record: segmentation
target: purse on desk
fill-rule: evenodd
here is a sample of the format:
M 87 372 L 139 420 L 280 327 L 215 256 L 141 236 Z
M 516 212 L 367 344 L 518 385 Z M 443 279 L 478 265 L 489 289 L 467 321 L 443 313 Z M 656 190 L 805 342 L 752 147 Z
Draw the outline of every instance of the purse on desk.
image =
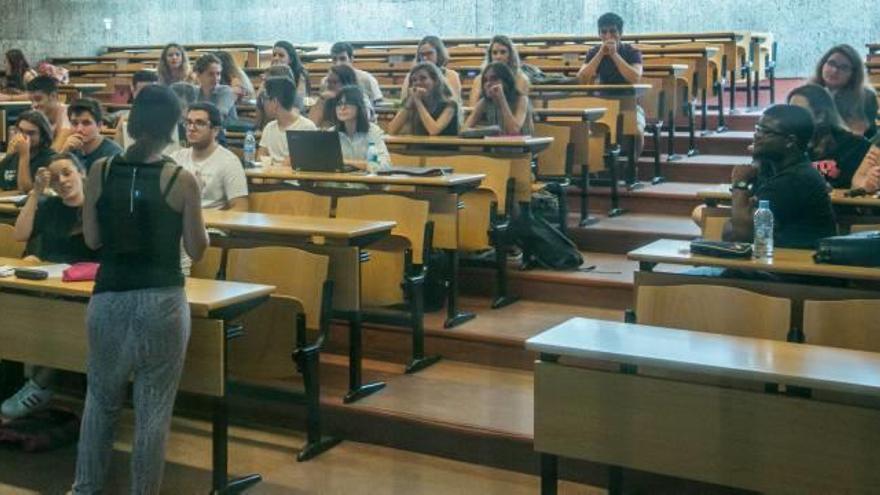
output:
M 867 231 L 841 236 L 826 237 L 820 240 L 814 258 L 816 263 L 871 267 L 880 266 L 880 231 Z
M 715 241 L 695 240 L 690 243 L 690 249 L 691 253 L 700 255 L 725 258 L 751 258 L 753 250 L 752 244 L 746 243 L 719 241 Z

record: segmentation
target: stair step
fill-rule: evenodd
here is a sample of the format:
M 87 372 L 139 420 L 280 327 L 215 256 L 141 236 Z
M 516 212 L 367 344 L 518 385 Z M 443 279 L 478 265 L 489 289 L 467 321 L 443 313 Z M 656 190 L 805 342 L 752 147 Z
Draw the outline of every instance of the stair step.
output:
M 648 182 L 642 182 L 639 187 L 633 190 L 627 190 L 624 186 L 618 187 L 619 201 L 620 207 L 631 213 L 655 212 L 661 211 L 668 215 L 690 216 L 693 209 L 703 202 L 697 195 L 698 192 L 707 188 L 707 184 L 703 183 L 681 182 L 665 182 L 655 185 Z M 591 187 L 589 191 L 590 210 L 594 212 L 607 212 L 611 206 L 611 187 Z M 577 189 L 571 188 L 568 195 L 569 211 L 579 211 L 579 198 Z M 715 184 L 724 181 L 714 181 Z
M 703 135 L 698 131 L 695 137 L 695 144 L 700 154 L 716 154 L 744 156 L 751 156 L 748 147 L 752 143 L 754 131 L 728 131 L 720 133 L 713 132 Z M 677 131 L 674 134 L 675 147 L 676 153 L 685 153 L 688 148 L 688 144 L 689 140 L 687 132 Z M 666 142 L 665 136 L 661 141 L 661 145 L 665 152 Z M 646 144 L 650 142 L 650 139 L 646 139 Z
M 751 157 L 736 155 L 720 155 L 698 154 L 693 156 L 679 155 L 677 160 L 667 161 L 667 154 L 661 154 L 661 172 L 665 180 L 672 182 L 687 182 L 712 184 L 729 182 L 733 167 L 738 165 L 751 163 Z M 653 156 L 644 153 L 639 160 L 638 168 L 640 180 L 649 181 L 654 177 L 654 167 Z
M 594 214 L 599 221 L 589 226 L 569 228 L 569 235 L 580 248 L 594 252 L 611 253 L 623 255 L 632 250 L 662 238 L 689 240 L 700 236 L 700 230 L 688 216 L 647 213 L 626 213 L 615 217 L 608 217 L 602 214 Z M 576 222 L 575 217 L 580 218 L 574 213 L 569 223 Z

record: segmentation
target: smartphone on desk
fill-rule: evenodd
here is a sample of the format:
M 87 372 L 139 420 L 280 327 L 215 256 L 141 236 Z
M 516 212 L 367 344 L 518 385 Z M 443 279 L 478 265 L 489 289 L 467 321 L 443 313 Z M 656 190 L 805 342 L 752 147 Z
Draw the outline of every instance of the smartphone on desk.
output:
M 30 280 L 43 280 L 48 278 L 48 271 L 42 269 L 36 268 L 15 268 L 14 273 L 17 279 L 18 278 Z

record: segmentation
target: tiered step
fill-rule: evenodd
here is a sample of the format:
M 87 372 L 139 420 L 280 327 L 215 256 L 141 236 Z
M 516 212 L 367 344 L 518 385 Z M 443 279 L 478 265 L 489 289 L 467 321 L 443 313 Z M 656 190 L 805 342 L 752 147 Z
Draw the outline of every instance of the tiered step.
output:
M 624 186 L 618 187 L 619 206 L 630 213 L 660 213 L 667 215 L 689 216 L 694 208 L 703 203 L 696 193 L 707 188 L 707 183 L 675 182 L 665 182 L 653 185 L 648 182 L 642 182 L 637 189 L 629 190 Z M 595 212 L 607 212 L 611 206 L 611 189 L 607 187 L 591 187 L 589 191 L 590 209 Z M 579 191 L 573 187 L 569 191 L 569 211 L 576 211 Z M 726 180 L 718 181 L 713 183 L 729 182 L 729 174 Z
M 677 160 L 667 162 L 667 154 L 661 154 L 661 173 L 666 181 L 675 182 L 708 183 L 718 183 L 729 182 L 733 168 L 737 165 L 747 164 L 751 163 L 751 157 L 738 155 L 721 155 L 699 154 L 693 156 L 679 155 Z M 649 182 L 654 178 L 654 161 L 652 156 L 644 155 L 638 161 L 639 180 Z

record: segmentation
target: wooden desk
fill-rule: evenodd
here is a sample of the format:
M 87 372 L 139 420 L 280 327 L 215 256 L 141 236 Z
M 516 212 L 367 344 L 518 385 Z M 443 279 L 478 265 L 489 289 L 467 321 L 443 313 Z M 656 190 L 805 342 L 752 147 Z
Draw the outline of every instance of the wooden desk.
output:
M 457 137 L 435 136 L 393 136 L 387 135 L 383 137 L 390 150 L 413 155 L 440 155 L 444 154 L 467 155 L 483 155 L 490 154 L 511 158 L 511 174 L 515 182 L 515 200 L 521 203 L 529 203 L 531 199 L 532 172 L 531 165 L 533 157 L 548 147 L 552 141 L 552 138 L 524 136 L 494 137 L 471 139 Z M 499 205 L 502 209 L 505 205 Z
M 450 328 L 459 325 L 475 317 L 473 313 L 459 311 L 457 306 L 458 282 L 458 255 L 459 239 L 461 235 L 459 223 L 460 207 L 460 195 L 477 188 L 486 175 L 480 174 L 451 174 L 435 177 L 416 177 L 404 175 L 370 175 L 346 173 L 327 173 L 294 171 L 286 168 L 277 167 L 266 169 L 260 168 L 250 169 L 245 172 L 249 179 L 297 180 L 304 189 L 318 192 L 323 195 L 341 196 L 376 193 L 401 195 L 429 202 L 429 219 L 434 222 L 433 239 L 433 246 L 446 251 L 450 268 L 448 291 L 447 318 L 444 326 Z M 317 182 L 330 182 L 362 184 L 370 189 L 321 188 Z M 262 185 L 253 183 L 250 190 L 289 188 L 287 184 Z M 388 190 L 387 186 L 394 186 L 393 190 Z
M 764 383 L 777 383 L 842 394 L 855 398 L 880 396 L 880 354 L 614 322 L 574 318 L 526 341 L 526 348 L 541 355 L 535 369 L 535 449 L 541 453 L 542 495 L 556 494 L 557 456 L 579 458 L 611 465 L 609 493 L 622 493 L 622 467 L 770 493 L 872 493 L 880 490 L 880 472 L 875 468 L 880 458 L 880 414 L 875 401 L 853 405 L 758 391 Z M 732 378 L 755 386 L 747 388 L 713 385 L 713 381 Z M 618 366 L 619 372 L 593 368 L 597 361 Z M 666 375 L 661 379 L 641 370 L 643 366 Z M 570 359 L 589 360 L 581 368 Z
M 348 320 L 350 327 L 350 387 L 344 401 L 352 402 L 378 391 L 386 385 L 381 382 L 363 384 L 361 377 L 361 328 L 360 263 L 369 262 L 369 254 L 362 249 L 369 244 L 389 235 L 396 224 L 389 221 L 368 221 L 349 219 L 325 218 L 215 210 L 202 210 L 206 226 L 228 232 L 227 236 L 216 238 L 217 243 L 225 248 L 282 245 L 292 246 L 330 257 L 328 278 L 333 281 L 333 307 L 335 316 Z
M 633 187 L 637 183 L 635 145 L 639 130 L 637 124 L 637 100 L 652 87 L 648 84 L 637 84 L 633 85 L 537 85 L 530 88 L 530 97 L 534 100 L 546 100 L 570 97 L 578 95 L 613 99 L 620 101 L 620 111 L 623 118 L 623 124 L 622 133 L 629 141 L 627 170 L 625 179 L 628 186 Z
M 852 197 L 847 196 L 849 190 L 843 189 L 835 189 L 830 192 L 831 202 L 835 205 L 880 208 L 880 195 L 874 194 Z M 713 186 L 709 186 L 705 189 L 697 192 L 697 196 L 705 202 L 709 206 L 715 206 L 720 202 L 730 202 L 731 198 L 730 188 L 730 184 L 720 184 Z
M 86 307 L 93 290 L 93 282 L 64 283 L 57 279 L 34 281 L 10 277 L 0 279 L 0 305 L 3 309 L 3 323 L 0 327 L 0 358 L 6 391 L 16 378 L 20 382 L 22 366 L 10 362 L 33 364 L 82 373 L 86 372 L 87 350 Z M 273 286 L 211 280 L 187 279 L 186 290 L 192 317 L 192 327 L 183 374 L 180 383 L 180 390 L 214 397 L 213 430 L 213 490 L 223 490 L 230 486 L 238 486 L 242 482 L 228 480 L 227 443 L 228 416 L 226 398 L 227 340 L 230 336 L 230 321 L 265 301 L 274 290 Z M 0 258 L 0 265 L 33 265 L 18 259 Z M 259 479 L 250 477 L 243 482 L 250 484 Z

